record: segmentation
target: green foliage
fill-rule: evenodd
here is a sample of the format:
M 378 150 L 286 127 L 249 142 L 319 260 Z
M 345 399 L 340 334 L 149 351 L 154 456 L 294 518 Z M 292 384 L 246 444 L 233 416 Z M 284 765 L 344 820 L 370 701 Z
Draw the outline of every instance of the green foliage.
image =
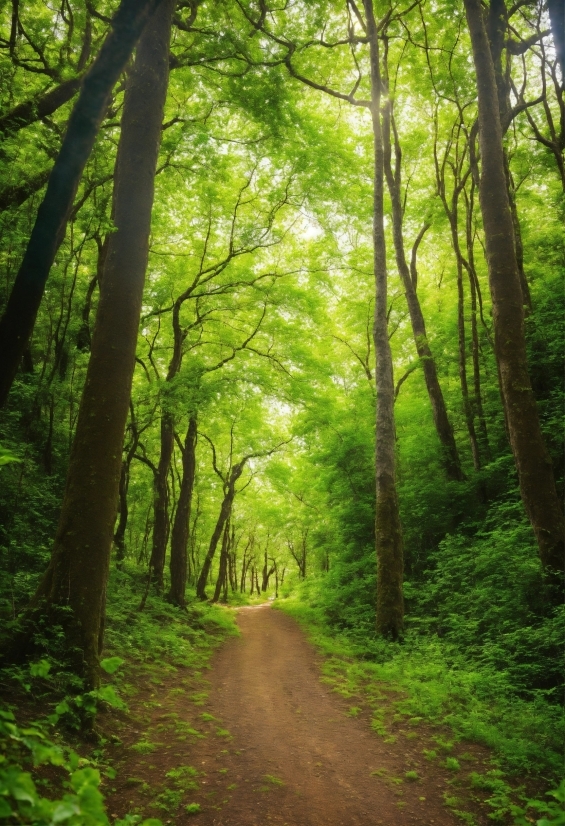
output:
M 40 724 L 29 725 L 24 728 L 17 725 L 12 712 L 0 710 L 0 742 L 2 753 L 0 760 L 0 818 L 32 826 L 62 823 L 71 826 L 110 826 L 100 789 L 100 772 L 77 754 L 53 742 Z M 56 789 L 51 797 L 46 797 L 39 790 L 29 770 L 48 765 L 56 768 L 60 779 L 58 784 L 64 791 L 58 797 Z M 140 820 L 130 815 L 115 822 L 120 826 L 132 826 Z M 160 826 L 160 820 L 145 820 L 141 826 Z
M 561 747 L 564 730 L 562 710 L 547 698 L 544 692 L 534 692 L 526 698 L 518 696 L 508 675 L 494 673 L 470 662 L 457 648 L 434 637 L 422 636 L 414 632 L 408 633 L 402 644 L 384 642 L 375 637 L 362 640 L 360 636 L 346 631 L 338 633 L 329 625 L 322 609 L 295 599 L 282 600 L 277 606 L 293 615 L 306 626 L 313 640 L 328 657 L 324 669 L 327 678 L 346 698 L 378 691 L 380 685 L 401 692 L 405 695 L 392 703 L 399 714 L 408 718 L 420 717 L 433 723 L 450 725 L 457 737 L 485 744 L 491 748 L 506 770 L 516 773 L 542 773 L 558 778 L 561 770 Z M 373 717 L 372 726 L 383 738 L 388 736 L 387 726 L 379 715 Z M 438 749 L 449 755 L 454 743 L 437 737 Z M 436 751 L 428 751 L 426 759 L 436 759 Z
M 528 826 L 532 821 L 532 817 L 541 813 L 542 817 L 536 820 L 536 826 L 563 826 L 565 823 L 565 781 L 562 781 L 557 789 L 547 792 L 547 796 L 554 799 L 546 800 L 527 800 L 525 808 L 511 805 L 510 809 L 513 816 L 515 826 Z

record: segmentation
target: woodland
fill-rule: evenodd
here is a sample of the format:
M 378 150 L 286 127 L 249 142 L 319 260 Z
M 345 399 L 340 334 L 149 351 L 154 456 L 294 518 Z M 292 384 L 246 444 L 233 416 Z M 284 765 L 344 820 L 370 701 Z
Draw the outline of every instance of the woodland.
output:
M 0 655 L 2 670 L 0 816 L 12 823 L 108 823 L 99 786 L 104 749 L 80 764 L 97 735 L 97 719 L 124 707 L 115 673 L 137 663 L 185 656 L 214 647 L 234 622 L 222 608 L 270 598 L 359 667 L 404 688 L 420 716 L 492 749 L 494 765 L 484 784 L 499 822 L 565 823 L 563 787 L 547 802 L 563 770 L 564 531 L 563 496 L 565 125 L 565 7 L 560 0 L 5 0 L 0 5 Z M 537 798 L 531 817 L 508 796 L 515 777 L 533 779 Z M 36 773 L 42 764 L 68 773 L 67 795 Z

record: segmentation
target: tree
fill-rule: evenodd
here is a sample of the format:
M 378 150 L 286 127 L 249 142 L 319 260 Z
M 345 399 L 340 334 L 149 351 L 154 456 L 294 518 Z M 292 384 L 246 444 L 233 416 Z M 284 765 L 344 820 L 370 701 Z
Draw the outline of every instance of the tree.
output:
M 171 581 L 168 600 L 180 607 L 184 607 L 187 576 L 187 549 L 188 545 L 192 500 L 196 469 L 197 420 L 196 416 L 191 414 L 185 439 L 181 449 L 182 459 L 182 475 L 173 525 L 171 539 L 170 570 Z
M 164 0 L 152 18 L 140 41 L 126 96 L 115 177 L 114 216 L 116 231 L 110 239 L 85 386 L 83 392 L 58 529 L 49 566 L 32 600 L 24 633 L 32 634 L 38 615 L 50 615 L 63 622 L 69 651 L 75 669 L 90 687 L 98 685 L 98 663 L 103 644 L 107 578 L 121 467 L 121 453 L 128 408 L 147 259 L 155 174 L 168 79 L 169 47 L 173 1 Z
M 364 0 L 364 5 L 370 53 L 371 106 L 374 146 L 373 223 L 374 271 L 376 289 L 374 335 L 376 362 L 376 386 L 377 392 L 376 415 L 376 516 L 377 594 L 376 625 L 378 633 L 396 640 L 403 631 L 404 611 L 402 584 L 403 572 L 403 543 L 396 486 L 393 366 L 388 330 L 388 317 L 386 246 L 384 227 L 384 151 L 381 119 L 382 115 L 381 99 L 382 89 L 378 31 L 373 8 L 373 0 Z
M 565 549 L 563 512 L 557 495 L 551 462 L 542 436 L 536 402 L 531 386 L 527 363 L 523 306 L 514 239 L 514 232 L 506 184 L 501 126 L 495 76 L 490 49 L 478 0 L 464 0 L 472 45 L 477 82 L 481 157 L 480 200 L 484 224 L 490 289 L 492 298 L 496 356 L 500 367 L 500 378 L 511 446 L 516 464 L 523 503 L 535 533 L 542 564 L 550 576 L 565 569 Z

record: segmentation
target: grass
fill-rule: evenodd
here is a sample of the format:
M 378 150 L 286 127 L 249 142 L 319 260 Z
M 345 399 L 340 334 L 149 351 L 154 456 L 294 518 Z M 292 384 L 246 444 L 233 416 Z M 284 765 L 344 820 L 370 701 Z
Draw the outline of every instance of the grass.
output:
M 517 696 L 501 675 L 490 684 L 488 672 L 481 672 L 475 664 L 467 663 L 435 637 L 410 637 L 402 645 L 373 640 L 366 649 L 329 626 L 321 610 L 293 596 L 276 602 L 275 607 L 292 616 L 304 626 L 313 643 L 327 656 L 323 667 L 324 680 L 343 696 L 354 699 L 360 696 L 372 707 L 371 727 L 388 742 L 392 742 L 383 706 L 392 706 L 395 718 L 416 726 L 421 721 L 451 727 L 453 738 L 436 737 L 437 749 L 427 751 L 425 757 L 431 761 L 441 752 L 447 757 L 455 742 L 462 739 L 482 744 L 491 749 L 498 767 L 509 774 L 539 776 L 549 785 L 560 779 L 562 768 L 563 716 L 561 710 L 538 694 L 531 698 Z M 459 763 L 453 757 L 446 767 L 456 773 Z M 384 697 L 388 697 L 388 703 L 379 703 Z

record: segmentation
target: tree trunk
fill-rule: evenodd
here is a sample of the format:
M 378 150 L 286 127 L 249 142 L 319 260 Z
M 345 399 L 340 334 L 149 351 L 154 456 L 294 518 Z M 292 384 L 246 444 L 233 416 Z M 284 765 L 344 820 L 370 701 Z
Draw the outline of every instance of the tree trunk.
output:
M 488 463 L 492 460 L 487 427 L 483 407 L 482 400 L 480 366 L 480 349 L 477 318 L 478 312 L 477 300 L 478 284 L 474 259 L 473 219 L 474 197 L 475 184 L 472 179 L 470 196 L 465 198 L 466 210 L 466 233 L 468 266 L 468 273 L 471 301 L 471 325 L 472 347 L 474 409 L 479 423 L 483 453 Z M 484 493 L 486 499 L 486 489 Z
M 197 418 L 191 415 L 184 444 L 182 456 L 182 478 L 171 538 L 171 546 L 170 569 L 171 582 L 168 600 L 174 604 L 183 607 L 186 603 L 185 595 L 187 578 L 187 554 L 192 498 L 196 468 Z
M 80 407 L 59 524 L 50 563 L 32 602 L 32 608 L 64 624 L 69 652 L 74 658 L 74 669 L 83 676 L 88 687 L 97 686 L 99 657 L 102 648 L 106 589 L 120 475 L 123 440 L 128 411 L 147 258 L 156 165 L 160 142 L 162 118 L 168 80 L 168 59 L 173 1 L 164 0 L 152 19 L 140 42 L 125 100 L 116 172 L 115 217 L 116 232 L 112 232 L 92 343 L 92 350 Z
M 480 0 L 464 0 L 471 39 L 477 80 L 482 171 L 480 182 L 480 200 L 484 226 L 490 290 L 492 298 L 496 356 L 500 369 L 501 388 L 507 417 L 511 445 L 516 464 L 523 503 L 536 535 L 541 562 L 548 574 L 564 571 L 564 523 L 561 505 L 556 490 L 551 462 L 542 436 L 536 403 L 532 390 L 527 367 L 522 296 L 515 250 L 512 217 L 508 200 L 496 85 L 492 60 L 483 20 Z M 562 587 L 562 576 L 556 578 Z
M 466 360 L 466 340 L 464 306 L 463 266 L 461 256 L 458 252 L 458 241 L 457 243 L 456 253 L 457 259 L 457 283 L 458 305 L 457 319 L 458 335 L 458 365 L 464 412 L 471 448 L 474 469 L 478 472 L 481 468 L 479 448 L 474 422 L 474 416 L 469 396 Z M 452 232 L 457 233 L 456 223 L 455 228 Z M 455 221 L 457 220 L 455 211 Z
M 199 599 L 203 600 L 207 600 L 206 590 L 206 586 L 212 563 L 216 549 L 226 522 L 230 515 L 235 492 L 232 488 L 224 497 L 217 522 L 211 538 L 209 548 L 203 564 L 197 584 L 196 594 Z
M 379 634 L 394 639 L 399 637 L 403 628 L 403 546 L 395 474 L 395 437 L 393 369 L 387 322 L 387 278 L 384 224 L 384 159 L 381 123 L 381 81 L 378 38 L 372 0 L 363 0 L 367 21 L 367 32 L 370 49 L 371 77 L 371 109 L 374 143 L 374 189 L 373 222 L 374 267 L 376 291 L 374 333 L 376 360 L 376 525 L 377 593 L 376 627 Z
M 120 567 L 125 557 L 125 535 L 129 513 L 127 496 L 129 483 L 129 464 L 125 458 L 122 463 L 119 486 L 118 524 L 114 536 L 114 543 L 116 547 L 116 561 Z
M 216 603 L 219 601 L 222 590 L 226 582 L 227 574 L 228 558 L 230 539 L 230 523 L 229 517 L 225 524 L 222 540 L 218 575 L 212 602 Z
M 442 463 L 448 478 L 457 481 L 464 480 L 455 440 L 438 377 L 436 365 L 427 337 L 426 327 L 419 300 L 406 258 L 403 233 L 403 213 L 401 197 L 400 164 L 400 148 L 396 153 L 396 174 L 393 173 L 391 158 L 391 142 L 390 129 L 392 115 L 391 111 L 392 103 L 384 108 L 383 129 L 384 166 L 392 207 L 393 237 L 397 267 L 404 287 L 417 353 L 421 361 L 427 390 L 437 434 L 442 447 Z
M 174 425 L 172 416 L 168 413 L 163 413 L 161 420 L 161 445 L 159 463 L 154 481 L 154 520 L 152 550 L 150 561 L 150 577 L 158 590 L 162 590 L 167 545 L 170 527 L 169 518 L 169 503 L 168 478 L 174 444 Z
M 66 224 L 81 177 L 109 103 L 112 88 L 125 67 L 133 49 L 150 15 L 164 0 L 122 0 L 100 52 L 84 80 L 79 98 L 70 117 L 65 137 L 50 176 L 45 196 L 39 208 L 35 223 L 3 317 L 0 322 L 0 350 L 3 356 L 0 366 L 0 407 L 4 405 L 31 333 L 43 294 L 45 284 L 59 244 L 63 236 Z

